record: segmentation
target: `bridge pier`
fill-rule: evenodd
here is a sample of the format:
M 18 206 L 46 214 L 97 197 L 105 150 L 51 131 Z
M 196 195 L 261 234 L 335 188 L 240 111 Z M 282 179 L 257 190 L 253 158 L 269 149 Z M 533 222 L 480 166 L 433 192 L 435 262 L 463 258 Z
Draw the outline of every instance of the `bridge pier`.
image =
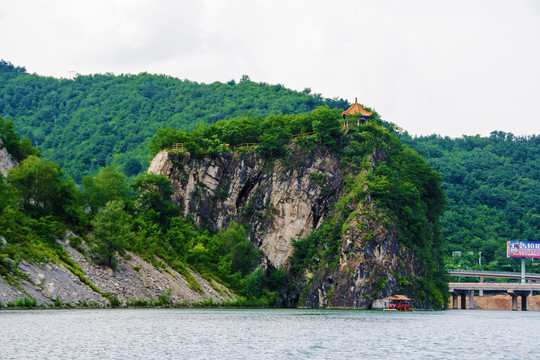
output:
M 474 309 L 474 290 L 454 290 L 452 293 L 452 308 L 454 309 L 458 309 L 458 296 L 460 299 L 460 308 L 463 309 L 467 309 L 467 296 L 469 300 L 469 309 Z
M 515 290 L 511 291 L 507 291 L 512 297 L 512 310 L 517 312 L 518 308 L 518 297 L 521 297 L 521 310 L 523 311 L 527 311 L 528 305 L 527 297 L 532 294 L 532 291 L 522 291 Z
M 467 309 L 466 303 L 468 295 L 469 309 L 473 309 L 476 308 L 474 299 L 475 291 L 480 290 L 491 292 L 503 293 L 505 292 L 512 296 L 512 310 L 518 310 L 518 297 L 521 297 L 521 307 L 522 311 L 527 311 L 528 303 L 528 296 L 533 294 L 534 291 L 540 291 L 540 284 L 534 283 L 453 283 L 449 283 L 449 290 L 452 295 L 454 309 L 460 308 L 463 309 Z M 458 306 L 458 297 L 461 297 L 461 306 Z
M 479 296 L 482 296 L 480 297 L 484 296 L 484 292 L 481 288 L 479 291 Z M 484 277 L 482 276 L 479 277 L 479 282 L 482 283 L 484 283 Z
M 517 295 L 512 293 L 513 294 L 509 294 L 512 296 L 512 309 L 513 311 L 517 311 L 518 309 L 518 297 Z
M 522 311 L 527 311 L 528 309 L 528 303 L 527 298 L 529 294 L 532 294 L 532 292 L 529 292 L 529 293 L 525 295 L 521 295 L 522 303 Z

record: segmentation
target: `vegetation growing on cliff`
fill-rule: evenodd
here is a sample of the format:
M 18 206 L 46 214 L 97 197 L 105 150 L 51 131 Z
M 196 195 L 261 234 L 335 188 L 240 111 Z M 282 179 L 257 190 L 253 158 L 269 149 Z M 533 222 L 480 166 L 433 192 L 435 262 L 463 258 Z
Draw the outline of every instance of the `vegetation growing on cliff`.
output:
M 141 219 L 134 205 L 137 193 L 118 169 L 131 179 L 143 170 L 150 156 L 145 149 L 148 144 L 153 154 L 175 142 L 184 142 L 193 156 L 210 156 L 231 146 L 246 142 L 259 143 L 257 151 L 269 160 L 280 157 L 286 160 L 286 146 L 294 141 L 307 147 L 322 143 L 331 146 L 341 135 L 335 132 L 338 112 L 329 108 L 346 108 L 346 101 L 325 99 L 309 91 L 293 92 L 279 85 L 257 84 L 244 77 L 240 82 L 204 84 L 147 74 L 114 76 L 110 74 L 79 76 L 72 80 L 47 78 L 27 73 L 24 68 L 0 60 L 0 115 L 9 120 L 0 119 L 0 138 L 10 153 L 20 162 L 33 155 L 14 176 L 12 186 L 2 180 L 0 187 L 0 235 L 8 239 L 8 244 L 0 248 L 0 261 L 4 274 L 15 270 L 13 259 L 57 257 L 55 247 L 48 240 L 68 227 L 82 234 L 91 229 L 90 221 L 111 199 L 124 201 L 124 210 L 134 218 L 133 233 L 143 229 L 149 233 L 164 231 L 161 226 L 153 227 L 169 215 L 149 213 L 149 219 Z M 491 270 L 517 270 L 516 262 L 505 257 L 505 243 L 509 240 L 539 240 L 538 204 L 539 136 L 519 137 L 507 133 L 493 132 L 490 137 L 466 136 L 458 139 L 436 136 L 412 138 L 406 133 L 399 136 L 403 143 L 416 150 L 443 176 L 442 186 L 448 197 L 447 210 L 440 223 L 441 234 L 448 240 L 444 249 L 450 267 L 487 268 Z M 373 194 L 383 206 L 390 208 L 412 195 L 413 202 L 423 201 L 409 184 L 416 180 L 402 178 L 398 165 L 389 163 L 370 174 Z M 351 152 L 340 155 L 349 166 L 370 166 L 364 155 L 378 146 L 384 146 L 386 137 L 371 131 L 364 131 L 362 137 L 350 142 Z M 391 210 L 407 223 L 416 221 L 414 213 L 408 213 L 407 206 Z M 539 262 L 528 262 L 527 269 L 540 273 Z M 168 247 L 154 235 L 155 243 L 147 249 Z M 414 233 L 417 229 L 411 228 L 412 234 L 403 233 L 404 241 L 415 241 Z M 206 250 L 212 246 L 203 235 L 198 243 Z M 84 186 L 82 193 L 76 189 L 68 174 Z M 393 181 L 403 188 L 401 195 L 393 192 Z M 186 226 L 174 225 L 189 234 L 190 222 L 185 221 Z M 63 191 L 64 195 L 51 204 L 56 191 Z M 40 162 L 38 152 L 31 144 L 38 145 L 44 155 Z M 415 154 L 399 155 L 416 163 Z M 51 163 L 51 158 L 61 164 L 66 172 Z M 100 172 L 101 167 L 113 164 L 108 170 Z M 451 256 L 454 251 L 461 251 L 462 256 Z M 311 111 L 322 104 L 330 107 Z M 315 122 L 326 117 L 332 121 Z M 35 193 L 43 188 L 44 196 Z M 30 139 L 21 139 L 17 132 Z M 231 121 L 218 121 L 237 117 Z M 110 185 L 115 194 L 109 192 Z
M 286 156 L 287 152 L 285 146 L 292 143 L 296 138 L 304 136 L 312 136 L 315 141 L 327 146 L 332 147 L 342 134 L 341 110 L 335 108 L 331 109 L 327 106 L 321 106 L 304 114 L 282 115 L 272 115 L 265 117 L 246 116 L 225 121 L 220 121 L 208 126 L 202 126 L 191 131 L 186 131 L 170 127 L 158 130 L 149 145 L 149 149 L 153 155 L 164 149 L 171 149 L 174 143 L 181 143 L 194 159 L 214 155 L 219 152 L 226 151 L 236 146 L 247 143 L 256 146 L 256 152 L 268 161 Z M 382 121 L 375 111 L 371 123 L 382 125 Z
M 425 274 L 407 274 L 408 282 L 400 281 L 400 288 L 415 296 L 416 301 L 428 301 L 436 308 L 444 307 L 447 297 L 445 272 L 443 267 L 442 240 L 438 231 L 439 218 L 444 212 L 445 198 L 440 186 L 442 180 L 439 174 L 435 173 L 415 151 L 401 144 L 399 140 L 387 130 L 377 124 L 369 123 L 352 128 L 338 142 L 339 146 L 335 147 L 334 151 L 350 175 L 342 196 L 336 203 L 332 213 L 321 227 L 307 237 L 294 242 L 296 250 L 291 260 L 291 273 L 299 275 L 306 270 L 313 273 L 325 267 L 337 267 L 342 244 L 342 237 L 347 231 L 351 223 L 356 223 L 355 218 L 362 215 L 356 211 L 358 204 L 373 201 L 378 209 L 373 216 L 388 218 L 386 225 L 389 229 L 395 228 L 402 245 L 414 251 L 424 264 Z M 374 235 L 367 230 L 361 236 L 368 242 Z
M 63 178 L 63 174 L 56 164 L 43 161 L 39 156 L 39 152 L 30 146 L 28 139 L 21 139 L 15 131 L 11 121 L 6 121 L 0 117 L 0 138 L 6 149 L 20 162 L 20 166 L 11 170 L 8 175 L 7 180 L 0 173 L 0 275 L 11 281 L 20 274 L 18 267 L 19 262 L 23 259 L 42 261 L 49 259 L 61 260 L 66 255 L 56 243 L 56 239 L 63 234 L 66 226 L 78 227 L 73 204 L 78 192 L 73 182 Z
M 30 155 L 40 156 L 40 153 L 36 149 L 32 147 L 29 139 L 27 138 L 21 139 L 18 134 L 15 130 L 13 120 L 4 120 L 0 115 L 0 139 L 3 145 L 11 156 L 17 161 L 20 162 L 25 158 Z
M 63 176 L 56 165 L 44 162 L 35 156 L 28 156 L 18 168 L 11 170 L 8 178 L 12 185 L 5 188 L 12 192 L 13 207 L 30 214 L 27 219 L 49 227 L 45 239 L 33 238 L 34 244 L 48 244 L 50 251 L 43 253 L 40 246 L 35 247 L 41 258 L 62 258 L 61 249 L 53 240 L 62 235 L 65 224 L 70 224 L 84 233 L 92 229 L 93 234 L 87 238 L 94 261 L 115 268 L 116 260 L 127 249 L 137 252 L 160 268 L 160 261 L 164 261 L 184 275 L 196 290 L 198 285 L 186 269 L 187 264 L 207 277 L 219 279 L 240 293 L 268 304 L 276 300 L 275 293 L 283 284 L 283 271 L 272 270 L 266 274 L 256 269 L 258 254 L 250 245 L 243 228 L 234 222 L 218 234 L 212 234 L 203 229 L 198 230 L 188 221 L 178 216 L 178 211 L 170 201 L 172 190 L 169 180 L 162 176 L 146 174 L 137 177 L 128 192 L 126 177 L 110 167 L 104 168 L 94 176 L 83 178 L 83 192 L 78 191 L 73 181 Z M 410 165 L 420 172 L 417 177 L 410 175 L 404 163 L 415 159 L 414 154 L 395 152 L 402 147 L 381 125 L 379 118 L 344 137 L 341 130 L 340 111 L 326 107 L 320 107 L 308 113 L 299 115 L 274 115 L 264 118 L 250 116 L 199 128 L 190 133 L 169 128 L 155 136 L 152 142 L 155 151 L 179 141 L 197 157 L 212 156 L 220 151 L 227 151 L 226 143 L 233 147 L 247 137 L 258 143 L 257 150 L 268 162 L 280 157 L 287 162 L 286 146 L 294 142 L 306 147 L 323 146 L 335 153 L 354 174 L 365 167 L 367 156 L 375 150 L 386 151 L 388 158 L 395 157 L 395 162 L 389 161 L 386 169 L 373 178 L 363 177 L 373 189 L 371 195 L 387 208 L 398 199 L 404 204 L 410 201 L 414 211 L 418 210 L 418 201 L 424 200 L 421 195 L 408 199 L 410 193 L 389 192 L 383 180 L 395 171 L 405 184 L 397 189 L 409 190 L 409 181 L 418 187 L 424 171 L 429 174 L 429 169 L 419 167 L 420 162 Z M 316 243 L 315 250 L 321 260 L 333 262 L 339 250 L 339 236 L 322 236 L 323 241 Z M 323 228 L 334 234 L 341 234 L 348 204 L 343 201 L 336 205 L 342 207 Z M 423 249 L 427 239 L 415 237 L 422 232 L 410 234 L 403 230 L 405 244 Z M 408 229 L 423 217 L 408 218 L 395 209 L 395 216 L 404 221 L 402 229 Z M 350 191 L 360 196 L 359 185 L 351 178 Z M 25 255 L 13 251 L 8 257 L 12 260 Z M 7 248 L 14 249 L 18 245 L 9 237 Z M 434 210 L 433 206 L 423 204 L 428 212 Z M 38 189 L 39 183 L 48 188 Z

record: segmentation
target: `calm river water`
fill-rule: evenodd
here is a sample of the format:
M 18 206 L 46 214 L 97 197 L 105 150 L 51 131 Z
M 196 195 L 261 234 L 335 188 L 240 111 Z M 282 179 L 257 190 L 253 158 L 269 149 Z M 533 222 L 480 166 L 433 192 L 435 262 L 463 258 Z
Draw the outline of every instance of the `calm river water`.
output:
M 459 358 L 524 359 L 540 358 L 540 312 L 483 311 L 479 310 L 452 310 L 441 312 L 423 312 L 401 313 L 376 311 L 332 310 L 271 310 L 129 309 L 102 310 L 64 310 L 0 311 L 0 359 L 380 359 L 392 358 L 417 359 L 455 359 Z

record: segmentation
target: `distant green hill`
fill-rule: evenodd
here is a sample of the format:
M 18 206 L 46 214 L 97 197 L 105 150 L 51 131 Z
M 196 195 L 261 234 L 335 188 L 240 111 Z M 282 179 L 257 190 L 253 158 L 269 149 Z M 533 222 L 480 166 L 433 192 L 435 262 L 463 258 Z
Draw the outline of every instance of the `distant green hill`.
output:
M 489 137 L 473 136 L 465 136 L 455 139 L 433 135 L 413 138 L 407 134 L 400 136 L 402 142 L 418 151 L 434 169 L 442 175 L 444 180 L 442 187 L 448 197 L 446 212 L 441 219 L 440 230 L 447 243 L 448 267 L 474 268 L 496 270 L 519 271 L 519 260 L 506 258 L 506 242 L 511 240 L 530 241 L 540 241 L 540 136 L 515 137 L 511 133 L 493 132 Z M 527 270 L 531 272 L 540 272 L 540 263 L 527 260 Z M 461 252 L 461 256 L 451 256 L 455 252 Z
M 326 99 L 317 94 L 311 94 L 309 88 L 302 92 L 293 91 L 278 85 L 251 82 L 246 75 L 237 83 L 233 80 L 227 83 L 202 84 L 168 76 L 143 73 L 136 75 L 100 75 L 78 76 L 72 80 L 47 77 L 27 73 L 25 69 L 0 60 L 0 115 L 5 119 L 13 119 L 16 131 L 23 137 L 28 137 L 41 152 L 44 159 L 54 161 L 78 182 L 86 175 L 96 173 L 101 167 L 112 165 L 122 170 L 130 177 L 147 167 L 150 156 L 147 146 L 150 139 L 158 129 L 173 126 L 178 129 L 189 130 L 204 124 L 211 124 L 221 120 L 244 116 L 264 117 L 273 114 L 294 114 L 308 112 L 323 104 L 333 108 L 348 108 L 348 102 L 341 99 Z

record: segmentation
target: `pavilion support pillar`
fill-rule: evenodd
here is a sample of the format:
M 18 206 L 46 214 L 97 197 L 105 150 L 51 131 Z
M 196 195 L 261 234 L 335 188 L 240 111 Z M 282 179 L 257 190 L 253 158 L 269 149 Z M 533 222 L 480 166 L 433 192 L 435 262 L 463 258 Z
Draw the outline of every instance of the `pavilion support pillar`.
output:
M 452 308 L 454 309 L 458 309 L 458 294 L 454 292 L 452 294 Z

